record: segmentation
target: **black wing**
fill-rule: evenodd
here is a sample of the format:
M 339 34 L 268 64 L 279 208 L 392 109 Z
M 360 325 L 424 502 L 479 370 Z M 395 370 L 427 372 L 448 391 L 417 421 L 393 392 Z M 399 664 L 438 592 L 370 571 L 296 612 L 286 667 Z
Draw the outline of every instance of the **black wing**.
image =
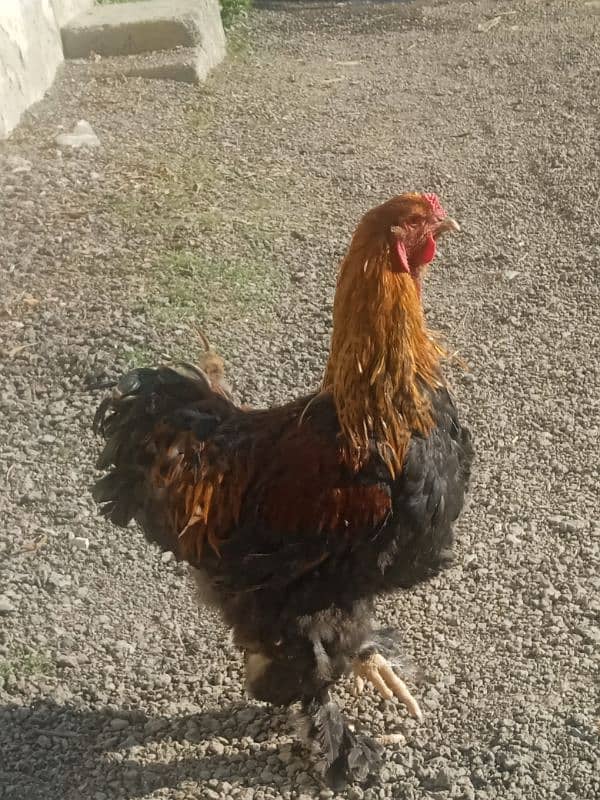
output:
M 447 390 L 442 388 L 432 398 L 436 426 L 427 437 L 413 435 L 402 472 L 397 481 L 394 492 L 394 517 L 378 562 L 384 573 L 386 587 L 407 587 L 431 577 L 451 562 L 453 538 L 452 525 L 461 512 L 469 482 L 473 452 L 470 433 L 459 421 L 457 410 Z

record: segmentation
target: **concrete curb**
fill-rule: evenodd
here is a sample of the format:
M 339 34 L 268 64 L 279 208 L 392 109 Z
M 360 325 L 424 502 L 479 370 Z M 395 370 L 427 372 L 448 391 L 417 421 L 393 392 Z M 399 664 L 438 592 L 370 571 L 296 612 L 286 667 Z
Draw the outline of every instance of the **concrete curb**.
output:
M 52 83 L 63 59 L 88 57 L 94 54 L 119 58 L 115 66 L 122 74 L 197 83 L 203 81 L 211 69 L 222 61 L 227 53 L 218 0 L 147 0 L 113 5 L 93 6 L 94 0 L 0 0 L 0 139 L 5 138 L 18 123 L 24 111 L 43 96 Z M 153 53 L 154 57 L 136 55 Z M 128 64 L 121 57 L 131 57 Z
M 144 0 L 137 2 L 95 7 L 72 21 L 61 30 L 66 58 L 85 58 L 95 54 L 107 57 L 135 55 L 152 52 L 173 51 L 173 55 L 148 66 L 131 65 L 131 70 L 125 73 L 178 80 L 202 81 L 211 69 L 225 57 L 225 37 L 221 21 L 218 0 Z M 183 59 L 178 56 L 178 48 L 186 51 Z

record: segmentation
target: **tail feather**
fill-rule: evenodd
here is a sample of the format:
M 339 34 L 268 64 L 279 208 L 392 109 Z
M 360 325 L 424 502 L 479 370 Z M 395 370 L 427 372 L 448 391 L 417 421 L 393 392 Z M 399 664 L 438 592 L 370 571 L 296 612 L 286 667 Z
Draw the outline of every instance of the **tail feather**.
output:
M 231 388 L 225 377 L 225 368 L 223 359 L 212 347 L 208 339 L 200 329 L 196 328 L 196 332 L 204 348 L 204 352 L 200 356 L 199 362 L 209 381 L 213 390 L 232 400 L 232 393 Z
M 152 484 L 152 474 L 161 458 L 172 449 L 174 460 L 178 455 L 177 443 L 182 433 L 190 432 L 196 441 L 204 443 L 235 408 L 231 401 L 214 391 L 206 374 L 192 365 L 181 363 L 174 366 L 134 369 L 121 377 L 110 396 L 102 401 L 94 417 L 93 430 L 105 439 L 105 445 L 97 461 L 97 469 L 110 471 L 93 484 L 92 495 L 100 507 L 101 513 L 117 525 L 124 527 L 133 519 L 142 522 L 147 537 L 168 549 L 176 549 L 168 521 L 163 507 L 160 488 Z

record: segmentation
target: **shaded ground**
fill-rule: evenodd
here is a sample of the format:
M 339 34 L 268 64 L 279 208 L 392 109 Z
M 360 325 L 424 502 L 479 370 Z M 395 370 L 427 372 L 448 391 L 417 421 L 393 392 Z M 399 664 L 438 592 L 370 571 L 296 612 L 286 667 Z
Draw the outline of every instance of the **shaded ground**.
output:
M 0 798 L 28 799 L 329 797 L 292 741 L 286 720 L 241 697 L 239 661 L 215 618 L 197 613 L 183 570 L 147 547 L 135 531 L 116 532 L 97 519 L 88 491 L 96 445 L 88 429 L 98 394 L 86 390 L 86 380 L 169 355 L 193 355 L 198 345 L 187 327 L 198 322 L 226 356 L 236 391 L 250 403 L 276 402 L 315 385 L 325 361 L 336 263 L 362 210 L 407 187 L 435 190 L 464 227 L 431 270 L 427 296 L 430 319 L 471 367 L 453 376 L 457 396 L 476 437 L 479 460 L 470 508 L 460 522 L 457 566 L 433 584 L 380 604 L 381 620 L 405 628 L 407 647 L 426 674 L 419 688 L 427 720 L 418 728 L 397 707 L 369 696 L 345 704 L 371 730 L 404 731 L 408 744 L 390 752 L 380 784 L 347 792 L 347 798 L 593 798 L 600 792 L 598 731 L 599 581 L 598 472 L 598 287 L 600 252 L 597 100 L 599 15 L 585 3 L 414 3 L 350 8 L 320 4 L 256 11 L 228 63 L 202 88 L 108 76 L 101 65 L 69 65 L 52 93 L 0 149 L 2 369 L 0 375 L 1 487 L 0 586 L 5 612 L 0 617 Z M 53 137 L 84 117 L 103 141 L 99 151 L 57 151 Z

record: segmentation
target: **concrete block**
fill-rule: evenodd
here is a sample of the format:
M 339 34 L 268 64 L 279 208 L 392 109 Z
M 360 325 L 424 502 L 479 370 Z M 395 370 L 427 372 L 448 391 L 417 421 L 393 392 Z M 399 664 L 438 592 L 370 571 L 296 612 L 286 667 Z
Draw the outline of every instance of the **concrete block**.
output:
M 94 4 L 94 0 L 51 0 L 51 4 L 53 8 L 57 23 L 60 28 L 66 24 L 76 16 L 91 8 Z
M 0 5 L 0 138 L 5 137 L 18 122 L 24 110 L 33 103 L 40 100 L 54 79 L 57 68 L 63 59 L 59 31 L 50 0 L 4 0 Z
M 225 54 L 225 38 L 221 22 L 218 0 L 144 0 L 140 2 L 97 6 L 74 19 L 62 29 L 62 35 L 65 58 L 85 58 L 94 53 L 104 56 L 118 56 L 193 47 L 198 49 L 198 68 L 203 78 L 211 67 L 220 62 Z
M 24 110 L 42 98 L 53 81 L 58 67 L 63 62 L 63 57 L 58 17 L 59 21 L 67 21 L 71 15 L 91 6 L 94 0 L 0 0 L 0 139 L 6 137 L 18 123 Z
M 197 84 L 204 80 L 209 69 L 212 64 L 207 64 L 204 50 L 200 48 L 178 48 L 174 50 L 104 58 L 93 64 L 93 71 L 95 75 L 100 76 L 142 77 L 148 79 L 158 79 Z

